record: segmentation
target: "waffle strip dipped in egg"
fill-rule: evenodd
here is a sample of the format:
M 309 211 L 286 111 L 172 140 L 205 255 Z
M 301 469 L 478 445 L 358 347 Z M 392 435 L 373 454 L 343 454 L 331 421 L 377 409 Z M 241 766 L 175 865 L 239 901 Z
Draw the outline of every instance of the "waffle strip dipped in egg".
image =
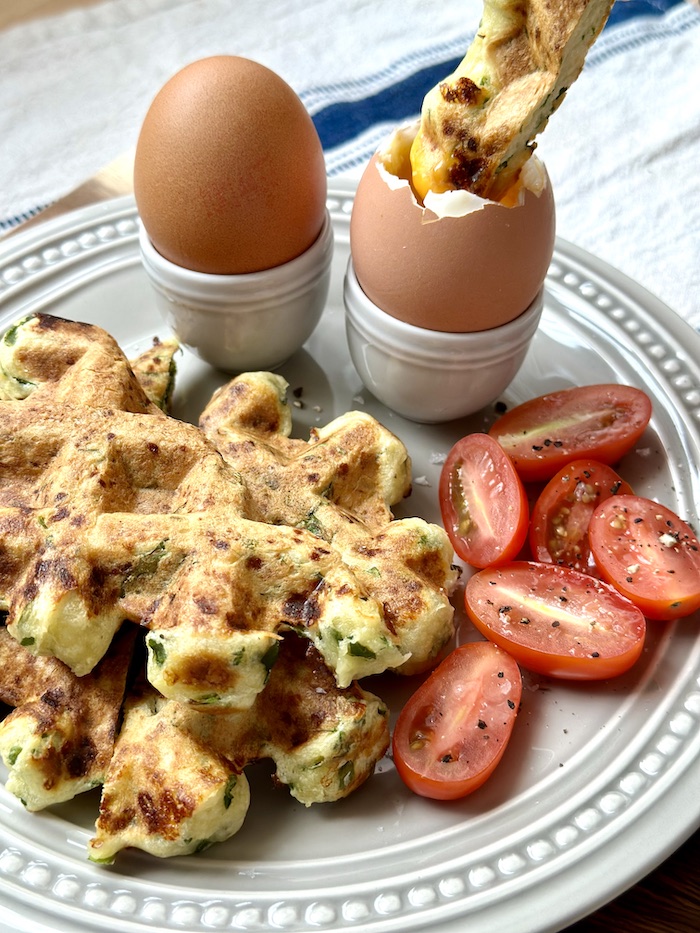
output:
M 514 183 L 535 146 L 534 141 L 581 72 L 587 52 L 603 28 L 612 7 L 612 0 L 486 0 L 476 36 L 456 70 L 427 94 L 423 102 L 419 129 L 410 153 L 413 186 L 422 200 L 429 190 L 437 193 L 453 189 L 465 189 L 490 200 L 501 200 Z

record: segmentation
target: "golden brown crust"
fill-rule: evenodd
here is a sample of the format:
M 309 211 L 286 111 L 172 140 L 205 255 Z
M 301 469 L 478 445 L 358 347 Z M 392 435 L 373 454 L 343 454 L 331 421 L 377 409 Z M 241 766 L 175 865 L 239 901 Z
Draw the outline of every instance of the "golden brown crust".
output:
M 452 612 L 447 596 L 454 582 L 451 548 L 441 530 L 417 520 L 392 521 L 391 507 L 410 491 L 410 462 L 402 444 L 375 420 L 356 411 L 334 420 L 322 429 L 312 432 L 309 442 L 285 438 L 286 422 L 273 414 L 275 387 L 255 374 L 243 374 L 221 389 L 204 411 L 200 422 L 206 434 L 231 466 L 245 478 L 251 513 L 265 521 L 309 528 L 319 538 L 318 554 L 331 547 L 361 580 L 364 592 L 381 606 L 384 623 L 404 651 L 412 655 L 411 669 L 430 663 L 450 635 Z M 298 620 L 289 609 L 291 602 L 285 604 L 286 621 L 309 629 L 321 613 L 326 594 L 324 584 L 296 594 Z M 251 426 L 249 412 L 256 399 L 267 397 L 268 418 Z
M 130 359 L 130 366 L 139 383 L 150 401 L 165 412 L 169 412 L 176 374 L 175 356 L 180 349 L 178 341 L 171 339 L 163 341 L 156 337 L 153 341 L 151 346 L 134 358 Z
M 317 650 L 305 640 L 287 633 L 265 687 L 249 710 L 226 714 L 206 714 L 158 696 L 144 683 L 133 691 L 126 705 L 125 722 L 105 781 L 95 835 L 89 846 L 92 858 L 110 860 L 121 849 L 131 845 L 165 856 L 198 849 L 214 840 L 206 834 L 218 831 L 231 806 L 233 787 L 239 794 L 246 765 L 261 759 L 271 759 L 276 766 L 275 779 L 304 804 L 336 801 L 348 795 L 366 781 L 389 744 L 388 711 L 382 702 L 356 685 L 340 690 Z M 206 814 L 218 794 L 220 806 L 213 821 Z
M 285 626 L 305 632 L 334 670 L 339 684 L 405 664 L 427 664 L 451 635 L 453 612 L 447 595 L 454 578 L 451 547 L 443 530 L 418 520 L 392 522 L 391 506 L 410 489 L 410 462 L 403 444 L 373 419 L 356 411 L 312 432 L 310 441 L 291 440 L 285 381 L 270 374 L 247 374 L 218 392 L 201 419 L 205 431 L 168 417 L 147 399 L 119 348 L 103 330 L 35 315 L 9 331 L 0 345 L 8 388 L 22 388 L 23 396 L 0 399 L 0 578 L 8 612 L 8 631 L 35 654 L 57 656 L 79 676 L 91 671 L 124 618 L 148 627 L 148 678 L 164 695 L 207 707 L 214 701 L 223 709 L 249 707 L 266 680 L 267 658 Z M 421 556 L 434 554 L 431 577 L 418 574 Z M 52 344 L 60 344 L 59 363 L 51 360 Z
M 227 779 L 256 757 L 273 757 L 279 777 L 303 803 L 339 799 L 364 781 L 387 746 L 388 732 L 384 704 L 351 683 L 354 677 L 401 665 L 410 652 L 422 663 L 433 661 L 453 629 L 447 590 L 453 581 L 452 550 L 443 531 L 418 519 L 392 521 L 391 506 L 410 489 L 409 461 L 404 445 L 372 419 L 353 412 L 312 433 L 309 442 L 292 439 L 283 381 L 269 373 L 237 380 L 217 395 L 202 420 L 207 432 L 167 417 L 147 396 L 118 347 L 103 330 L 39 317 L 24 322 L 1 343 L 3 392 L 0 404 L 0 580 L 9 614 L 0 642 L 0 698 L 18 707 L 5 721 L 9 733 L 21 721 L 63 736 L 64 755 L 47 754 L 46 791 L 62 769 L 89 782 L 100 780 L 109 757 L 130 654 L 121 640 L 146 635 L 148 689 L 131 695 L 102 806 L 104 832 L 121 834 L 118 848 L 149 836 L 158 855 L 188 850 L 183 835 L 207 807 L 225 806 Z M 247 802 L 241 789 L 234 812 L 224 831 L 234 832 Z M 188 797 L 188 781 L 196 781 L 199 792 Z M 168 735 L 174 743 L 158 748 L 158 738 Z M 73 670 L 57 658 L 67 651 Z M 50 346 L 62 347 L 55 361 Z
M 33 780 L 38 787 L 38 799 L 26 802 L 33 810 L 50 804 L 55 800 L 62 800 L 102 782 L 112 757 L 122 704 L 137 633 L 134 627 L 126 625 L 116 636 L 107 654 L 91 674 L 79 679 L 59 660 L 48 657 L 36 657 L 12 639 L 5 627 L 0 628 L 0 700 L 15 708 L 0 725 L 0 740 L 18 726 L 24 743 L 16 746 L 18 753 L 26 745 L 32 749 L 28 765 L 35 774 Z
M 464 188 L 497 201 L 513 183 L 534 145 L 533 140 L 542 130 L 582 68 L 587 51 L 603 27 L 613 4 L 610 0 L 485 0 L 483 18 L 472 46 L 456 71 L 427 95 L 423 105 L 420 131 L 412 155 L 416 185 L 422 197 L 428 189 Z

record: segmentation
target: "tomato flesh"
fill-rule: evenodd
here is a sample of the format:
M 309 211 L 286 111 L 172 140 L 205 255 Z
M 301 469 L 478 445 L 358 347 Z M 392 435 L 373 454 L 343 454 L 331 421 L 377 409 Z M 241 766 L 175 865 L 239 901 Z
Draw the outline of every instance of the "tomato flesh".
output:
M 562 468 L 547 484 L 533 507 L 529 535 L 530 551 L 534 560 L 565 565 L 598 576 L 598 570 L 591 552 L 588 533 L 591 516 L 600 502 L 614 495 L 631 494 L 633 489 L 610 466 L 588 459 L 575 461 Z
M 518 666 L 512 657 L 492 643 L 480 641 L 459 646 L 438 666 L 411 697 L 400 713 L 392 739 L 393 757 L 397 771 L 406 785 L 417 794 L 435 799 L 447 800 L 463 797 L 475 790 L 492 774 L 506 749 L 519 708 L 522 691 L 522 679 Z
M 501 567 L 482 570 L 471 577 L 465 588 L 465 604 L 469 617 L 483 635 L 511 654 L 520 665 L 538 673 L 565 679 L 596 680 L 617 676 L 630 668 L 639 657 L 643 648 L 646 626 L 643 613 L 608 584 L 567 567 L 529 561 L 518 561 Z
M 694 531 L 670 509 L 647 498 L 627 495 L 602 502 L 592 516 L 590 527 L 590 541 L 592 552 L 602 576 L 639 607 L 649 619 L 669 620 L 688 616 L 700 607 L 700 545 Z
M 512 459 L 523 481 L 548 480 L 563 466 L 575 459 L 590 458 L 608 464 L 615 464 L 639 440 L 651 417 L 651 402 L 644 392 L 632 386 L 607 384 L 568 388 L 532 399 L 505 413 L 492 425 L 489 434 L 497 440 Z
M 442 519 L 456 554 L 473 567 L 483 567 L 511 560 L 518 554 L 527 537 L 529 510 L 525 489 L 510 459 L 497 442 L 486 434 L 475 433 L 462 438 L 451 450 L 442 469 L 439 490 Z

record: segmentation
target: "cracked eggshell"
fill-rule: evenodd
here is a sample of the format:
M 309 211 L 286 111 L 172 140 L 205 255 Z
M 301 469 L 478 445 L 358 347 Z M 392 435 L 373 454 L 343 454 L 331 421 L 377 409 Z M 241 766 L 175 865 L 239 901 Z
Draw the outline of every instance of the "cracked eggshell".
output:
M 382 152 L 375 154 L 359 182 L 351 215 L 350 241 L 353 266 L 359 282 L 367 297 L 387 314 L 415 326 L 445 332 L 464 333 L 491 329 L 515 319 L 531 304 L 543 284 L 553 252 L 555 235 L 555 206 L 550 181 L 543 165 L 532 156 L 522 174 L 519 191 L 514 193 L 512 207 L 462 192 L 451 192 L 426 198 L 432 209 L 419 205 L 408 182 L 387 170 Z

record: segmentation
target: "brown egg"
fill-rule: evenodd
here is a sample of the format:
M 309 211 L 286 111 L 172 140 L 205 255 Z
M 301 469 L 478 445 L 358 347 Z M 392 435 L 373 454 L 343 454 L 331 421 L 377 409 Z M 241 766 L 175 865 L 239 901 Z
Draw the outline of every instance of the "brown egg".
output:
M 471 332 L 493 328 L 516 318 L 532 303 L 542 285 L 553 253 L 555 230 L 555 208 L 550 182 L 542 164 L 531 157 L 519 191 L 511 193 L 515 206 L 483 200 L 465 192 L 448 192 L 453 201 L 438 195 L 438 203 L 460 216 L 440 216 L 418 203 L 407 180 L 407 147 L 412 139 L 397 134 L 386 151 L 377 153 L 364 172 L 357 189 L 351 217 L 350 238 L 353 267 L 363 291 L 383 312 L 415 326 L 447 332 Z
M 326 175 L 322 146 L 310 116 L 293 89 L 269 68 L 237 56 L 217 56 L 194 62 L 173 76 L 157 94 L 144 120 L 136 149 L 134 169 L 135 198 L 141 219 L 154 247 L 170 262 L 201 272 L 228 274 L 253 272 L 278 266 L 303 253 L 318 238 L 325 215 Z

